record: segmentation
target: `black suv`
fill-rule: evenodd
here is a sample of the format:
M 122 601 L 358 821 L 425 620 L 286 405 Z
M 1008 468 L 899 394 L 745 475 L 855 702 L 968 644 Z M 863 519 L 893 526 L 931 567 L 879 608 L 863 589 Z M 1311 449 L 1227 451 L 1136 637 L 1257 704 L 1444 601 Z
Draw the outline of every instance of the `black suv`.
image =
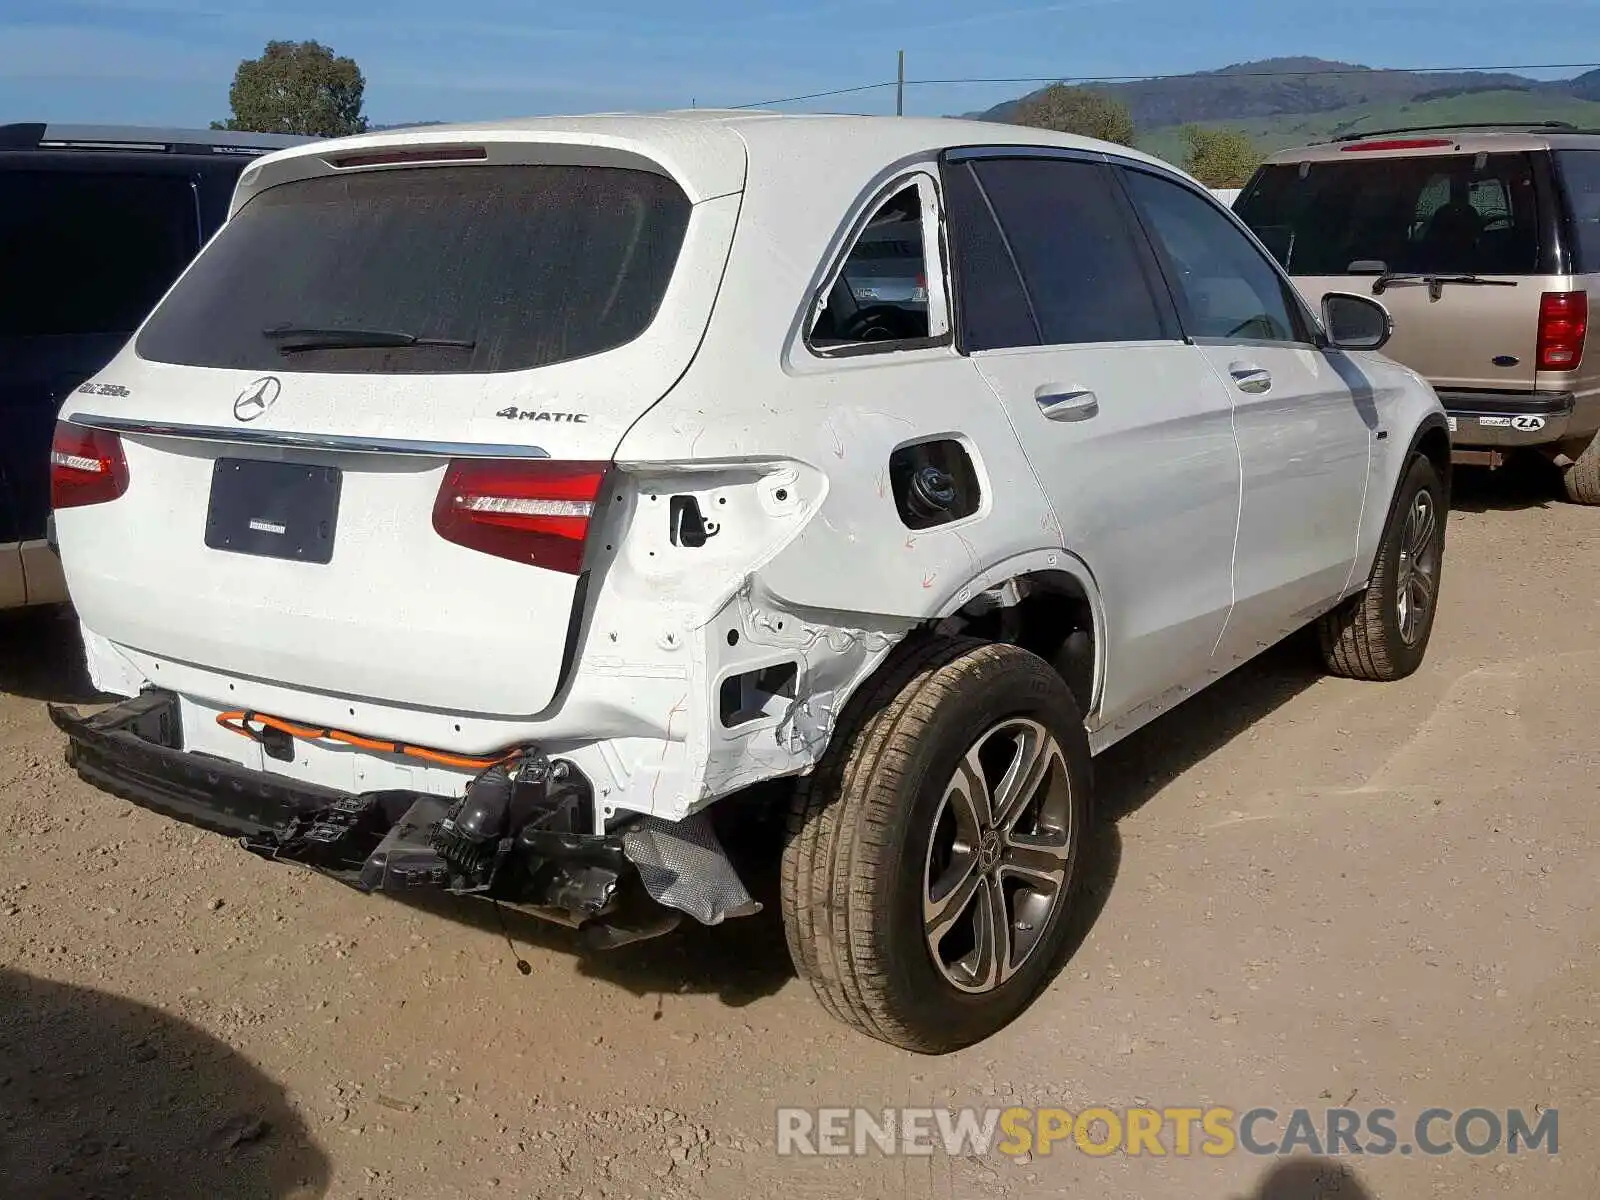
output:
M 0 125 L 0 362 L 0 609 L 66 600 L 58 562 L 48 548 L 49 455 L 56 412 L 65 396 L 110 360 L 226 216 L 235 181 L 248 162 L 273 150 L 302 143 L 304 138 L 243 133 L 29 123 Z

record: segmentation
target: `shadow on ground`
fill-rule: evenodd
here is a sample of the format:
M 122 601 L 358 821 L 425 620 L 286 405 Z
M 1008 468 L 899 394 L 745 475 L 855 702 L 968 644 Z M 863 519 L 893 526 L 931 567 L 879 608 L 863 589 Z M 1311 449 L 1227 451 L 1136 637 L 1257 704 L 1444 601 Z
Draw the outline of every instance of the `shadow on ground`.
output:
M 576 933 L 539 918 L 476 899 L 452 897 L 437 893 L 395 894 L 392 899 L 506 939 L 506 968 L 513 972 L 516 960 L 533 950 L 573 956 L 584 975 L 604 980 L 639 997 L 689 993 L 715 995 L 730 1008 L 743 1008 L 773 995 L 797 977 L 786 944 L 779 895 L 781 845 L 768 837 L 742 830 L 726 835 L 726 847 L 749 891 L 763 906 L 761 913 L 708 928 L 687 917 L 670 934 L 610 950 L 585 949 Z M 1108 899 L 1121 857 L 1121 841 L 1114 824 L 1102 822 L 1092 828 L 1079 852 L 1084 856 L 1063 966 L 1084 942 Z
M 474 900 L 432 896 L 404 901 L 438 914 L 511 939 L 515 945 L 576 956 L 582 971 L 641 996 L 675 993 L 714 994 L 730 1007 L 745 1007 L 777 992 L 795 977 L 784 934 L 779 897 L 783 788 L 752 794 L 730 803 L 774 806 L 780 820 L 725 820 L 721 834 L 748 890 L 764 905 L 761 914 L 706 928 L 687 918 L 669 935 L 607 951 L 586 951 L 574 933 L 532 917 Z M 1324 676 L 1310 638 L 1296 636 L 1207 689 L 1204 702 L 1186 704 L 1118 744 L 1095 761 L 1098 817 L 1082 847 L 1081 871 L 1064 966 L 1090 934 L 1112 891 L 1121 862 L 1122 842 L 1116 823 L 1140 808 L 1177 777 Z M 711 811 L 726 818 L 726 802 Z M 508 948 L 508 970 L 514 961 Z
M 755 854 L 734 845 L 728 851 L 738 864 L 746 886 L 763 907 L 760 913 L 707 928 L 686 916 L 677 928 L 666 935 L 608 950 L 587 949 L 576 932 L 531 915 L 476 899 L 426 892 L 393 894 L 392 899 L 504 939 L 506 970 L 514 976 L 517 961 L 535 951 L 574 957 L 583 974 L 605 980 L 639 997 L 689 993 L 716 995 L 728 1007 L 742 1008 L 776 993 L 795 976 L 785 944 L 778 895 L 778 853 L 767 846 L 755 847 Z M 527 985 L 539 987 L 536 965 Z
M 585 951 L 574 933 L 535 918 L 477 901 L 435 896 L 405 900 L 440 915 L 499 934 L 503 926 L 513 944 L 578 956 L 581 970 L 641 996 L 687 992 L 717 994 L 729 1007 L 743 1007 L 775 993 L 795 977 L 783 932 L 779 894 L 779 875 L 786 788 L 750 792 L 734 802 L 759 819 L 739 819 L 726 802 L 711 810 L 721 818 L 726 845 L 751 893 L 764 905 L 761 914 L 706 928 L 687 918 L 672 934 L 605 952 Z M 1316 681 L 1323 674 L 1307 638 L 1297 636 L 1207 689 L 1204 702 L 1185 704 L 1101 755 L 1095 762 L 1098 820 L 1082 848 L 1080 885 L 1064 964 L 1089 935 L 1113 887 L 1122 855 L 1116 822 L 1138 810 L 1174 779 Z M 0 692 L 60 703 L 91 704 L 101 700 L 86 677 L 78 628 L 70 608 L 0 615 Z
M 0 1195 L 35 1200 L 311 1200 L 326 1194 L 330 1166 L 286 1098 L 283 1089 L 223 1043 L 178 1018 L 122 998 L 0 969 Z
M 70 704 L 91 704 L 108 698 L 97 694 L 88 677 L 79 630 L 73 610 L 64 606 L 0 613 L 0 692 L 47 702 Z
M 1535 455 L 1513 455 L 1502 467 L 1492 470 L 1479 467 L 1457 466 L 1453 471 L 1451 505 L 1452 509 L 1476 513 L 1544 508 L 1565 502 L 1562 479 L 1559 469 L 1542 457 Z
M 1313 633 L 1308 630 L 1287 639 L 1207 688 L 1204 692 L 1108 749 L 1095 759 L 1095 793 L 1100 819 L 1119 821 L 1140 808 L 1175 779 L 1326 676 L 1317 654 Z
M 1377 1200 L 1350 1168 L 1334 1161 L 1311 1157 L 1297 1157 L 1275 1164 L 1266 1174 L 1253 1192 L 1238 1200 Z

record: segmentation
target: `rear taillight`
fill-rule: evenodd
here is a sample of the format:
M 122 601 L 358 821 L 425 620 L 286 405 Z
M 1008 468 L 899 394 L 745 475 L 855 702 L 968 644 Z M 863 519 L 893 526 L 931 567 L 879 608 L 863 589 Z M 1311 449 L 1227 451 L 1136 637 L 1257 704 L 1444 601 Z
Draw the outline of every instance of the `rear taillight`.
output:
M 611 464 L 607 462 L 582 462 L 539 460 L 454 460 L 449 464 L 434 507 L 433 527 L 446 540 L 484 553 L 576 575 L 582 570 L 585 543 L 597 498 Z
M 1575 370 L 1581 365 L 1586 338 L 1589 309 L 1587 292 L 1547 292 L 1541 296 L 1537 346 L 1538 370 L 1565 372 Z
M 129 477 L 120 437 L 116 433 L 82 427 L 65 422 L 57 422 L 51 452 L 51 495 L 53 508 L 58 510 L 108 502 L 117 499 L 127 490 Z

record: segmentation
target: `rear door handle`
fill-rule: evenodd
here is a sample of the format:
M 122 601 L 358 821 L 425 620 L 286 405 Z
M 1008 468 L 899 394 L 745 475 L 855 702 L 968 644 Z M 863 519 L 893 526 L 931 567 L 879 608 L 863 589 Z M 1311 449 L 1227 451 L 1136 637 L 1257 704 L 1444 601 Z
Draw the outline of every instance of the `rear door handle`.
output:
M 1238 389 L 1246 394 L 1264 394 L 1271 390 L 1273 381 L 1270 371 L 1253 364 L 1235 362 L 1229 366 L 1229 371 Z
M 1098 413 L 1098 398 L 1092 390 L 1077 388 L 1060 388 L 1053 385 L 1047 385 L 1035 392 L 1036 401 L 1042 413 L 1047 419 L 1055 421 L 1079 421 L 1091 418 Z

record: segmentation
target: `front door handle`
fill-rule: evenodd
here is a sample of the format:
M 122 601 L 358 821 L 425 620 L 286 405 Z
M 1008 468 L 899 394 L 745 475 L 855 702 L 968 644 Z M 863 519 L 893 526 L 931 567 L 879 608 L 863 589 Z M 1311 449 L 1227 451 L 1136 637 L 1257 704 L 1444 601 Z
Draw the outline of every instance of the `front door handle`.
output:
M 1270 371 L 1253 364 L 1243 363 L 1234 363 L 1229 366 L 1229 371 L 1238 389 L 1246 394 L 1264 394 L 1271 390 L 1273 381 Z
M 1077 388 L 1062 388 L 1048 385 L 1039 389 L 1035 394 L 1037 404 L 1045 417 L 1054 421 L 1079 421 L 1091 418 L 1098 413 L 1098 398 L 1092 390 Z

